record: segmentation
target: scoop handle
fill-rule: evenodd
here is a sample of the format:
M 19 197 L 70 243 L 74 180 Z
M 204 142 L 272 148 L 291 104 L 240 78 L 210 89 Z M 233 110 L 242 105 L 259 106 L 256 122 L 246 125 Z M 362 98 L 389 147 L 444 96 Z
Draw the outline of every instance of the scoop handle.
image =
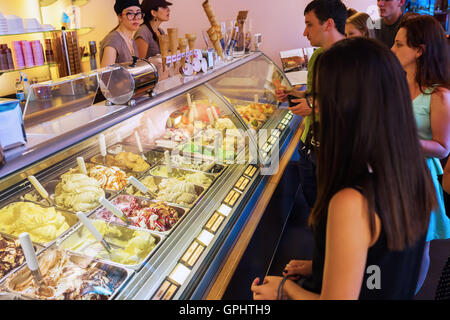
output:
M 190 94 L 188 93 L 186 93 L 187 103 L 188 103 L 188 107 L 191 107 L 192 103 Z
M 172 172 L 172 167 L 170 159 L 170 155 L 168 150 L 167 149 L 164 153 L 165 158 L 165 162 L 167 169 L 168 174 L 170 175 Z
M 136 188 L 141 192 L 145 194 L 149 191 L 147 187 L 135 178 L 136 177 L 131 176 L 129 179 L 129 182 Z
M 214 118 L 212 113 L 211 108 L 207 108 L 207 114 L 209 121 L 210 124 L 213 124 L 214 122 Z
M 24 233 L 20 234 L 19 238 L 21 246 L 22 247 L 28 268 L 32 271 L 36 271 L 39 270 L 39 266 L 37 256 L 35 251 L 30 237 L 28 233 Z
M 86 215 L 81 212 L 77 212 L 76 214 L 81 223 L 89 230 L 94 237 L 96 241 L 102 242 L 103 238 L 103 237 L 88 218 Z
M 143 150 L 141 142 L 139 135 L 137 131 L 135 131 L 135 136 L 138 148 L 141 154 L 142 152 L 143 154 Z
M 219 120 L 219 118 L 216 108 L 213 106 L 211 106 L 211 108 L 213 115 L 215 119 L 215 120 Z
M 99 138 L 100 150 L 102 156 L 105 157 L 107 153 L 106 150 L 106 141 L 105 136 L 104 134 L 100 134 Z
M 81 173 L 87 175 L 87 171 L 84 159 L 83 157 L 77 157 L 77 161 L 78 165 L 79 168 Z
M 108 210 L 121 219 L 124 219 L 125 217 L 122 211 L 114 205 L 109 201 L 103 197 L 102 196 L 99 200 L 100 204 L 102 205 Z
M 38 192 L 44 199 L 48 199 L 49 195 L 48 193 L 36 178 L 36 177 L 32 176 L 28 176 L 28 179 Z

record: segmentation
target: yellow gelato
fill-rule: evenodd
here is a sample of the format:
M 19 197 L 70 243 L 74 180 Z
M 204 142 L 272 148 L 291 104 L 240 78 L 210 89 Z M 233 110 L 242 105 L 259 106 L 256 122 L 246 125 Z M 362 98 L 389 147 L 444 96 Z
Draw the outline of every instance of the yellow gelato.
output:
M 105 196 L 105 192 L 101 187 L 99 182 L 95 179 L 80 173 L 74 173 L 68 172 L 61 176 L 62 181 L 56 186 L 54 199 L 56 204 L 62 208 L 76 212 L 80 211 L 83 212 L 89 212 L 99 205 L 98 199 Z
M 151 166 L 146 162 L 145 162 L 141 156 L 130 152 L 121 152 L 114 157 L 114 158 L 118 165 L 124 167 L 128 168 L 128 169 L 136 172 L 140 172 L 148 170 Z
M 204 173 L 200 172 L 191 173 L 191 171 L 186 171 L 175 169 L 174 168 L 171 177 L 180 181 L 184 181 L 188 182 L 205 187 L 209 187 L 212 183 L 213 179 Z M 158 166 L 150 172 L 156 176 L 168 178 L 168 173 L 167 166 Z
M 153 176 L 147 176 L 140 181 L 140 182 L 144 184 L 150 191 L 150 192 L 157 193 L 158 191 L 158 187 Z M 126 190 L 127 193 L 133 195 L 142 196 L 146 196 L 133 186 L 129 186 Z
M 156 244 L 156 239 L 150 233 L 118 226 L 111 225 L 102 220 L 93 220 L 92 222 L 96 228 L 109 243 L 122 247 L 123 248 L 117 248 L 113 245 L 110 255 L 100 243 L 96 241 L 92 235 L 85 227 L 71 235 L 61 244 L 63 248 L 93 257 L 104 259 L 108 259 L 120 264 L 129 265 L 134 265 L 140 263 L 152 251 Z
M 124 169 L 130 170 L 136 172 L 142 172 L 148 170 L 150 166 L 141 156 L 131 152 L 121 151 L 114 155 L 106 155 L 106 165 L 111 166 L 115 166 Z M 92 162 L 96 163 L 103 164 L 102 156 L 100 155 L 91 159 Z
M 0 231 L 11 235 L 18 236 L 24 232 L 29 232 L 32 241 L 43 244 L 47 243 L 55 239 L 70 227 L 65 218 L 60 212 L 51 207 L 47 208 L 30 202 L 17 202 L 11 204 L 0 210 Z

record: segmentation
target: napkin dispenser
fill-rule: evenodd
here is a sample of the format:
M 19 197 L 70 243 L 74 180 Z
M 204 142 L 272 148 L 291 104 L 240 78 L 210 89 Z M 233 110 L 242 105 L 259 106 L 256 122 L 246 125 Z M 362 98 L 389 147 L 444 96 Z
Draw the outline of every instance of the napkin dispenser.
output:
M 19 101 L 15 99 L 0 99 L 0 143 L 2 146 L 3 150 L 8 150 L 25 144 L 27 140 L 26 139 L 26 134 L 24 125 L 22 112 Z

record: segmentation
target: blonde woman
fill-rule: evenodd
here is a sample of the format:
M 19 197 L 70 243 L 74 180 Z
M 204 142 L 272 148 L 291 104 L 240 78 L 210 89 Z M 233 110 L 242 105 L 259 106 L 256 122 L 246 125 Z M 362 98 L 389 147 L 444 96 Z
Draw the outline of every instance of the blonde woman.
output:
M 369 38 L 369 28 L 368 24 L 373 24 L 369 15 L 363 12 L 359 12 L 354 14 L 347 19 L 345 29 L 345 34 L 347 38 L 356 37 L 364 37 Z

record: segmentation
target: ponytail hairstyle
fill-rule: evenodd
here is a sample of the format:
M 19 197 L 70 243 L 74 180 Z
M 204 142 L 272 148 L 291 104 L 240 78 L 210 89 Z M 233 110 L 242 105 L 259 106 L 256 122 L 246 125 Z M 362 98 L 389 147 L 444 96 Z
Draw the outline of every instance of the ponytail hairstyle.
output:
M 143 20 L 144 20 L 142 25 L 146 25 L 152 34 L 153 39 L 157 42 L 158 42 L 158 37 L 156 33 L 153 29 L 150 24 L 151 21 L 155 19 L 155 18 L 151 13 L 151 11 L 158 11 L 159 7 L 160 6 L 154 7 L 150 7 L 154 5 L 150 1 L 146 1 L 144 0 L 141 5 L 142 11 L 145 15 Z

